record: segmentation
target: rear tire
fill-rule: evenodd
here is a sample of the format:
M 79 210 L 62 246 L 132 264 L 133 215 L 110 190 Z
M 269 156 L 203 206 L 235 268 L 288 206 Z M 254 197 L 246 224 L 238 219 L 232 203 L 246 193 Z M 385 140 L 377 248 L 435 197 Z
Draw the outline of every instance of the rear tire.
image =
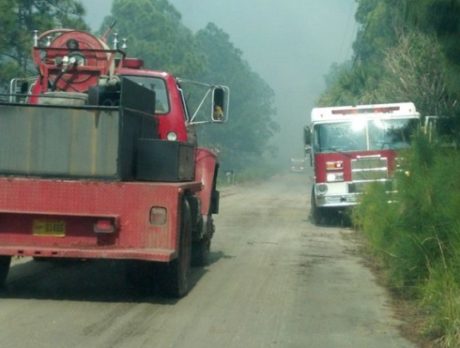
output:
M 185 296 L 188 292 L 190 288 L 191 260 L 192 243 L 191 240 L 192 236 L 191 215 L 190 207 L 188 201 L 184 198 L 182 205 L 180 236 L 178 258 L 165 265 L 162 265 L 160 272 L 161 277 L 160 284 L 160 289 L 165 296 L 177 298 Z
M 9 271 L 11 260 L 11 256 L 0 256 L 0 288 L 3 288 Z

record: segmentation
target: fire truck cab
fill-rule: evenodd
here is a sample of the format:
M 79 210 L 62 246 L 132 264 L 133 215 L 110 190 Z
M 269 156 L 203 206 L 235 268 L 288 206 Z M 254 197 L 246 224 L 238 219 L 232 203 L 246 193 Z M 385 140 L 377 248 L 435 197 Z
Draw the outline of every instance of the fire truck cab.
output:
M 305 128 L 304 138 L 306 152 L 310 154 L 311 163 L 314 169 L 314 176 L 311 194 L 311 215 L 313 222 L 319 224 L 325 220 L 331 210 L 342 210 L 358 203 L 358 197 L 369 183 L 378 181 L 386 186 L 388 190 L 392 190 L 392 174 L 399 165 L 398 151 L 410 146 L 411 137 L 420 126 L 420 116 L 412 102 L 402 103 L 351 106 L 328 107 L 314 108 L 311 113 L 311 124 Z

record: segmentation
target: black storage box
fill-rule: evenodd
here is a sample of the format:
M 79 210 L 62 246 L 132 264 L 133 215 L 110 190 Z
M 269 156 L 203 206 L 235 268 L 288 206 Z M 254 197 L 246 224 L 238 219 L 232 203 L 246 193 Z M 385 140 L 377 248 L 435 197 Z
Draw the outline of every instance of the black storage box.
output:
M 194 180 L 195 172 L 195 146 L 185 143 L 175 141 L 171 141 L 152 139 L 139 139 L 137 145 L 137 154 L 136 179 L 146 181 L 156 181 L 173 182 L 190 181 Z

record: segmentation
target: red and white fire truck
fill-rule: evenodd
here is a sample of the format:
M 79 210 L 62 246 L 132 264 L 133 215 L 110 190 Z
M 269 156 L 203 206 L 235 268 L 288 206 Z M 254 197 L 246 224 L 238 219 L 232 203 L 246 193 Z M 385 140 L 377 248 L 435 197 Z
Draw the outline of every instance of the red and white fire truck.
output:
M 311 163 L 314 168 L 314 181 L 312 187 L 311 198 L 312 220 L 318 224 L 325 220 L 333 210 L 337 211 L 357 204 L 359 195 L 370 182 L 378 181 L 385 185 L 388 189 L 392 191 L 392 174 L 399 164 L 398 150 L 409 147 L 411 138 L 420 125 L 420 116 L 412 102 L 403 103 L 368 105 L 314 108 L 311 114 L 311 125 L 305 128 L 305 141 L 306 151 L 310 153 Z

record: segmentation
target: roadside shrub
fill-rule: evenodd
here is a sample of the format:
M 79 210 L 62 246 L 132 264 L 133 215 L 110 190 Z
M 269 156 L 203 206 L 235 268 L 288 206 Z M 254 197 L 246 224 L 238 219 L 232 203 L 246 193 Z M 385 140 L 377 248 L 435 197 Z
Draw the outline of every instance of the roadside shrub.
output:
M 397 210 L 394 204 L 389 204 L 390 198 L 385 192 L 385 188 L 381 185 L 375 183 L 370 185 L 366 194 L 362 197 L 361 204 L 354 209 L 352 215 L 353 224 L 358 228 L 364 232 L 367 237 L 374 255 L 379 256 L 384 262 L 391 256 L 389 252 L 394 238 L 394 230 L 398 228 Z
M 446 347 L 460 346 L 460 183 L 460 155 L 455 149 L 438 146 L 431 146 L 421 135 L 414 139 L 413 149 L 398 155 L 404 158 L 405 167 L 395 175 L 398 192 L 391 196 L 385 193 L 383 188 L 373 184 L 363 197 L 361 203 L 354 211 L 353 220 L 356 226 L 360 228 L 369 241 L 369 245 L 373 253 L 384 266 L 388 277 L 388 284 L 402 295 L 417 299 L 430 315 L 430 324 L 426 332 L 441 337 L 440 341 Z

